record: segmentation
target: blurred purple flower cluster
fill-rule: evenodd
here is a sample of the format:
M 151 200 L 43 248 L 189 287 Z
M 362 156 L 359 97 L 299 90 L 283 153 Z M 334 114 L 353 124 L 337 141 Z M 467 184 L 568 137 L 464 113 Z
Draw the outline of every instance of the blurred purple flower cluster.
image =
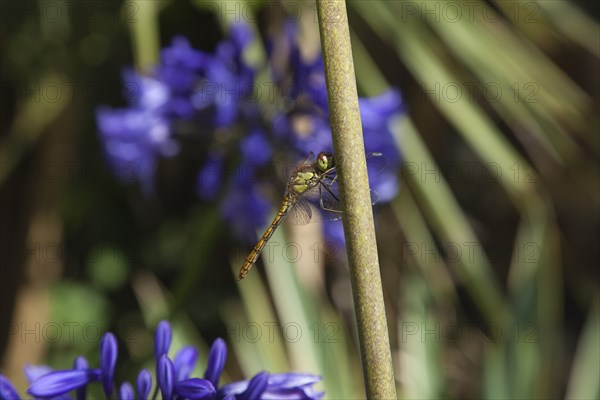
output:
M 260 171 L 272 164 L 276 154 L 284 154 L 286 160 L 303 160 L 310 152 L 332 151 L 331 135 L 323 63 L 320 51 L 310 57 L 303 55 L 299 45 L 296 25 L 287 22 L 283 34 L 267 39 L 268 69 L 274 81 L 272 96 L 267 101 L 256 92 L 263 87 L 254 81 L 257 73 L 245 60 L 245 52 L 255 39 L 250 28 L 243 24 L 232 24 L 228 37 L 219 43 L 212 54 L 194 50 L 184 37 L 175 38 L 170 47 L 163 49 L 160 62 L 151 76 L 141 76 L 129 71 L 124 75 L 126 87 L 136 87 L 140 91 L 125 109 L 98 108 L 97 116 L 98 126 L 108 161 L 120 180 L 137 180 L 145 192 L 150 194 L 154 189 L 154 176 L 159 158 L 175 156 L 182 145 L 181 138 L 200 134 L 208 145 L 204 162 L 197 175 L 196 192 L 202 200 L 211 200 L 223 195 L 220 207 L 221 216 L 237 238 L 252 243 L 256 238 L 256 231 L 265 225 L 272 205 L 261 189 Z M 397 170 L 401 159 L 389 127 L 393 117 L 405 111 L 398 90 L 390 90 L 374 98 L 360 98 L 366 152 L 382 152 L 387 164 L 385 170 L 369 170 L 371 188 L 378 193 L 379 202 L 391 201 L 398 189 Z M 327 238 L 343 245 L 340 223 L 326 224 Z
M 168 355 L 172 334 L 169 322 L 161 321 L 158 325 L 155 337 L 156 385 L 155 392 L 160 391 L 163 399 L 249 400 L 290 399 L 319 400 L 324 394 L 315 390 L 313 385 L 322 379 L 315 375 L 299 373 L 290 373 L 270 374 L 266 372 L 259 373 L 250 379 L 219 386 L 220 377 L 225 365 L 228 350 L 223 339 L 216 339 L 210 350 L 207 367 L 203 378 L 190 377 L 197 361 L 198 351 L 192 346 L 183 347 L 172 360 Z M 80 356 L 76 358 L 73 369 L 56 371 L 46 366 L 26 366 L 25 372 L 30 385 L 27 393 L 37 399 L 72 399 L 70 392 L 74 392 L 75 400 L 87 399 L 87 385 L 99 381 L 107 398 L 117 398 L 121 400 L 148 399 L 153 386 L 152 374 L 145 368 L 137 376 L 135 388 L 130 382 L 123 382 L 114 394 L 114 375 L 118 352 L 117 341 L 113 334 L 107 333 L 101 338 L 100 349 L 100 368 L 90 368 L 86 359 Z M 8 400 L 17 400 L 22 398 L 8 379 L 0 373 L 0 398 Z

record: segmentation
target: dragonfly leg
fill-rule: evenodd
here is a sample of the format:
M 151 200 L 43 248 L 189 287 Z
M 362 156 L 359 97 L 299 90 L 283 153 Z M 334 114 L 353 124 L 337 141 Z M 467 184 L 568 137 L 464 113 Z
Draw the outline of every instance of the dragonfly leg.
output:
M 327 179 L 331 180 L 327 183 L 328 186 L 332 186 L 335 181 L 337 180 L 338 174 L 333 175 L 333 179 L 332 177 L 332 173 L 335 168 L 335 167 L 326 171 L 322 174 L 323 178 L 323 179 Z
M 333 193 L 329 187 L 330 185 L 325 184 L 321 182 L 319 182 L 320 184 L 320 188 L 322 187 L 326 189 L 338 202 L 339 200 L 339 198 Z
M 321 182 L 319 182 L 319 189 L 320 205 L 322 209 L 331 212 L 341 213 L 341 210 L 338 210 L 332 209 L 326 206 L 325 205 L 323 201 L 322 190 L 322 188 L 324 188 L 339 202 L 339 198 L 329 189 L 328 185 L 325 184 Z
M 338 176 L 338 174 L 335 174 L 334 178 L 331 181 L 328 185 L 330 186 L 337 180 Z

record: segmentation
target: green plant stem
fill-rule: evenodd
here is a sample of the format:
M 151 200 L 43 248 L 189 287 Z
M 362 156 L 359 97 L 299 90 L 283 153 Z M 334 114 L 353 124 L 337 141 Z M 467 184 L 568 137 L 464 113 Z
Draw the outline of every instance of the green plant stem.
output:
M 123 13 L 127 16 L 127 20 L 131 33 L 134 52 L 134 57 L 136 68 L 140 71 L 145 71 L 158 62 L 160 44 L 158 20 L 158 14 L 160 7 L 159 2 L 149 1 L 134 0 L 131 2 L 127 2 L 123 7 Z M 130 14 L 135 12 L 135 16 Z
M 317 8 L 328 96 L 330 118 L 337 169 L 339 173 L 340 194 L 344 212 L 343 222 L 353 293 L 367 398 L 386 400 L 396 399 L 396 394 L 379 266 L 360 115 L 345 0 L 317 0 Z

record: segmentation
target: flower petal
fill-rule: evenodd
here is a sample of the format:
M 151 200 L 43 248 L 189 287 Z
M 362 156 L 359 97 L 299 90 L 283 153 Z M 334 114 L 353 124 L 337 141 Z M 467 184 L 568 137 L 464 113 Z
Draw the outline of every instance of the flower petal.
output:
M 172 335 L 171 327 L 168 321 L 163 320 L 159 322 L 156 332 L 155 337 L 155 358 L 158 360 L 162 355 L 168 354 L 169 348 L 171 343 Z
M 138 397 L 142 400 L 146 400 L 151 390 L 152 386 L 152 377 L 150 373 L 147 369 L 143 369 L 138 375 L 136 383 L 137 385 L 137 389 Z
M 318 400 L 322 398 L 325 392 L 314 392 L 314 390 L 304 390 L 300 388 L 294 388 L 296 389 L 286 391 L 282 393 L 276 392 L 265 391 L 261 396 L 261 400 Z
M 302 399 L 311 400 L 315 400 L 319 399 L 323 396 L 323 392 L 316 392 L 313 385 L 321 380 L 321 377 L 317 375 L 301 373 L 282 373 L 280 374 L 274 374 L 269 376 L 268 385 L 261 398 L 263 400 L 298 400 Z
M 76 370 L 85 370 L 89 369 L 89 364 L 86 358 L 82 356 L 78 356 L 74 361 L 73 369 Z M 76 390 L 76 396 L 77 400 L 83 400 L 87 399 L 86 386 L 82 386 Z
M 208 380 L 212 383 L 214 387 L 218 387 L 220 376 L 224 368 L 225 363 L 227 355 L 227 348 L 225 343 L 223 339 L 217 338 L 214 342 L 212 346 L 209 354 L 207 368 L 203 377 Z
M 20 396 L 10 381 L 2 374 L 0 374 L 0 398 L 8 400 L 20 400 Z
M 124 382 L 121 386 L 119 390 L 119 400 L 134 400 L 134 391 L 132 385 L 128 382 Z
M 54 397 L 68 392 L 86 385 L 90 382 L 100 380 L 101 371 L 98 369 L 89 369 L 87 370 L 75 370 L 57 371 L 51 372 L 39 378 L 31 384 L 28 393 L 36 397 Z
M 236 396 L 242 393 L 247 389 L 249 382 L 248 380 L 241 380 L 243 381 L 238 381 L 227 384 L 221 387 L 218 392 L 219 396 L 217 397 L 222 397 L 230 395 L 234 395 Z
M 118 352 L 117 340 L 112 333 L 107 333 L 101 338 L 100 351 L 100 364 L 102 373 L 101 377 L 104 390 L 107 396 L 111 395 L 113 387 L 113 381 L 114 373 Z
M 253 400 L 260 399 L 268 384 L 268 380 L 269 374 L 266 372 L 261 372 L 252 378 L 248 384 L 248 388 L 241 394 L 236 398 L 244 400 Z
M 158 383 L 163 399 L 166 400 L 170 400 L 173 392 L 174 380 L 174 367 L 172 362 L 167 355 L 162 355 L 158 362 L 157 371 L 157 379 Z
M 24 371 L 28 381 L 30 385 L 31 384 L 40 377 L 46 375 L 54 370 L 48 366 L 44 365 L 36 366 L 29 364 L 25 366 Z
M 299 373 L 282 373 L 278 374 L 270 374 L 268 381 L 268 386 L 269 390 L 278 389 L 291 389 L 291 388 L 314 384 L 318 382 L 322 379 L 320 376 L 311 374 Z
M 73 369 L 80 370 L 84 370 L 89 369 L 89 364 L 86 358 L 82 356 L 78 356 L 74 361 L 73 365 Z
M 202 399 L 216 395 L 216 391 L 214 387 L 210 381 L 204 379 L 198 378 L 193 378 L 182 381 L 176 383 L 174 392 L 180 397 L 191 399 Z
M 194 368 L 198 355 L 198 350 L 191 346 L 185 346 L 177 353 L 174 359 L 174 365 L 176 381 L 182 381 L 189 378 L 190 374 Z

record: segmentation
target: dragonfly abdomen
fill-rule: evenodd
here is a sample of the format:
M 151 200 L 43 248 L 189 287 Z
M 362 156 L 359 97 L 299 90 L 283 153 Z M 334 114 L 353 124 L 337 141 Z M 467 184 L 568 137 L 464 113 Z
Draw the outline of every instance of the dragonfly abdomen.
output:
M 257 260 L 264 247 L 271 237 L 292 205 L 292 201 L 287 193 L 286 194 L 276 215 L 270 225 L 263 234 L 261 238 L 247 257 L 238 275 L 238 280 L 243 279 L 251 269 L 254 264 Z

